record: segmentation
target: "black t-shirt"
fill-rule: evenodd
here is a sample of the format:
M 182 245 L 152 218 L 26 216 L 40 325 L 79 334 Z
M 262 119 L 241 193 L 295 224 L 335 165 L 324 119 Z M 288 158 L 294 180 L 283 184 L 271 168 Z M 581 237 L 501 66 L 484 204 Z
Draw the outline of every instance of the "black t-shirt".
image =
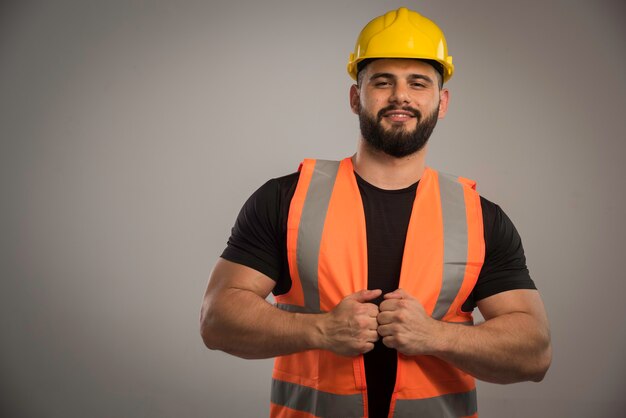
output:
M 286 243 L 288 210 L 300 173 L 293 174 L 268 181 L 251 196 L 240 211 L 227 246 L 222 255 L 224 259 L 250 267 L 277 281 L 273 293 L 277 295 L 286 293 L 292 285 L 288 267 Z M 382 190 L 368 183 L 355 173 L 365 212 L 368 261 L 368 289 L 381 288 L 385 294 L 395 290 L 398 285 L 406 234 L 417 187 L 417 183 L 401 190 Z M 536 289 L 529 275 L 520 236 L 510 220 L 499 206 L 481 197 L 485 245 L 485 260 L 476 284 L 471 294 L 463 305 L 463 311 L 473 311 L 477 301 L 504 291 L 516 289 Z M 368 405 L 371 418 L 386 417 L 395 383 L 397 364 L 397 354 L 395 350 L 385 347 L 380 341 L 375 344 L 375 349 L 364 355 L 368 393 Z

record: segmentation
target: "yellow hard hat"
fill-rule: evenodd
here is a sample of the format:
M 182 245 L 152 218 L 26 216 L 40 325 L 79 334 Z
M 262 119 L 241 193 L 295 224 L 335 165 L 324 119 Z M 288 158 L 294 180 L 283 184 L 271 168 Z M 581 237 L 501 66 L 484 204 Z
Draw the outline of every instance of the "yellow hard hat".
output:
M 452 63 L 452 58 L 448 53 L 446 41 L 443 32 L 434 22 L 416 12 L 400 7 L 397 11 L 391 11 L 370 21 L 362 30 L 357 40 L 354 53 L 350 54 L 347 70 L 351 77 L 356 80 L 358 71 L 357 67 L 358 63 L 364 60 L 374 58 L 409 58 L 431 60 L 438 62 L 442 68 L 443 82 L 449 81 L 454 71 L 454 67 Z

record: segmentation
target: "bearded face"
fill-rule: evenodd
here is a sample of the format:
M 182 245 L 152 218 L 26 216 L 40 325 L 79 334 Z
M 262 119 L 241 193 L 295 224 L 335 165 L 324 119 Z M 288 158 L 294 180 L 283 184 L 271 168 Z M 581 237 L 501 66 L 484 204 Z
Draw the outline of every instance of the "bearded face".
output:
M 361 107 L 358 114 L 359 118 L 361 134 L 364 139 L 373 149 L 381 151 L 391 156 L 398 158 L 404 157 L 419 151 L 425 146 L 437 123 L 439 105 L 432 112 L 424 117 L 419 110 L 409 107 L 400 107 L 391 105 L 379 110 L 376 116 L 371 115 Z M 395 111 L 401 112 L 405 114 L 409 114 L 416 118 L 416 127 L 412 130 L 408 130 L 405 123 L 390 124 L 392 125 L 386 129 L 381 123 L 384 117 Z

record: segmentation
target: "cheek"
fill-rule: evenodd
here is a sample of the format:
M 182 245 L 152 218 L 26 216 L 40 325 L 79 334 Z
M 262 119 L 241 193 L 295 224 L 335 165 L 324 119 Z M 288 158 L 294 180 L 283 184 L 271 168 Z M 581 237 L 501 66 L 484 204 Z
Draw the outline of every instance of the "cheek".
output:
M 371 98 L 366 100 L 362 100 L 360 104 L 361 108 L 365 110 L 369 113 L 373 115 L 377 114 L 379 110 L 388 105 L 384 100 L 376 98 Z

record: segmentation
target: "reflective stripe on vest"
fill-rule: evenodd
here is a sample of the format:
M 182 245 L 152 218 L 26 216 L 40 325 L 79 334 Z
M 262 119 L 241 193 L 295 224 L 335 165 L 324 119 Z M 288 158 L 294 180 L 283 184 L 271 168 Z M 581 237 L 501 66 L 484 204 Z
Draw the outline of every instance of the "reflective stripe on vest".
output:
M 276 297 L 278 307 L 287 311 L 315 313 L 329 311 L 346 296 L 367 287 L 367 239 L 362 201 L 350 158 L 340 161 L 305 160 L 302 165 L 297 187 L 291 202 L 288 219 L 287 250 L 292 286 L 288 293 Z M 442 174 L 427 168 L 419 183 L 407 233 L 399 286 L 421 301 L 426 311 L 435 319 L 457 323 L 472 323 L 471 314 L 462 312 L 461 306 L 472 290 L 481 268 L 484 257 L 482 214 L 479 197 L 473 189 L 474 182 Z M 272 417 L 365 416 L 367 409 L 366 388 L 362 356 L 346 358 L 320 349 L 277 358 L 273 376 Z M 399 417 L 415 416 L 417 411 L 425 411 L 426 416 L 468 416 L 476 413 L 475 383 L 472 377 L 437 358 L 429 356 L 399 356 L 397 379 L 390 412 Z M 343 408 L 346 413 L 334 413 L 333 405 Z
M 316 390 L 310 387 L 305 386 L 273 379 L 272 383 L 271 402 L 297 411 L 305 412 L 317 417 L 332 417 L 359 418 L 363 416 L 363 397 L 362 393 L 350 395 L 340 395 Z
M 472 390 L 464 393 L 459 393 L 447 394 L 431 398 L 421 399 L 398 400 L 395 405 L 395 409 L 393 413 L 394 418 L 434 417 L 451 418 L 465 417 L 474 415 L 477 411 L 476 391 Z
M 288 408 L 294 411 L 299 411 L 307 413 L 315 417 L 328 417 L 359 418 L 363 416 L 363 394 L 349 395 L 338 395 L 327 392 L 318 391 L 309 387 L 273 379 L 272 382 L 271 401 L 274 405 Z M 450 418 L 476 416 L 477 410 L 476 390 L 474 389 L 468 392 L 448 394 L 424 399 L 397 400 L 392 414 L 394 418 L 435 417 Z
M 436 319 L 442 319 L 449 309 L 460 289 L 464 278 L 465 265 L 458 262 L 458 260 L 464 260 L 467 256 L 467 222 L 463 190 L 463 186 L 451 176 L 439 174 L 439 180 L 444 236 L 444 259 L 442 287 L 433 312 L 432 317 Z
M 318 279 L 318 261 L 323 229 L 329 204 L 340 163 L 339 161 L 318 160 L 315 164 L 311 177 L 302 209 L 297 236 L 296 255 L 297 275 L 302 286 L 304 301 L 304 306 L 299 306 L 276 304 L 281 308 L 293 312 L 299 312 L 320 313 L 320 305 Z

